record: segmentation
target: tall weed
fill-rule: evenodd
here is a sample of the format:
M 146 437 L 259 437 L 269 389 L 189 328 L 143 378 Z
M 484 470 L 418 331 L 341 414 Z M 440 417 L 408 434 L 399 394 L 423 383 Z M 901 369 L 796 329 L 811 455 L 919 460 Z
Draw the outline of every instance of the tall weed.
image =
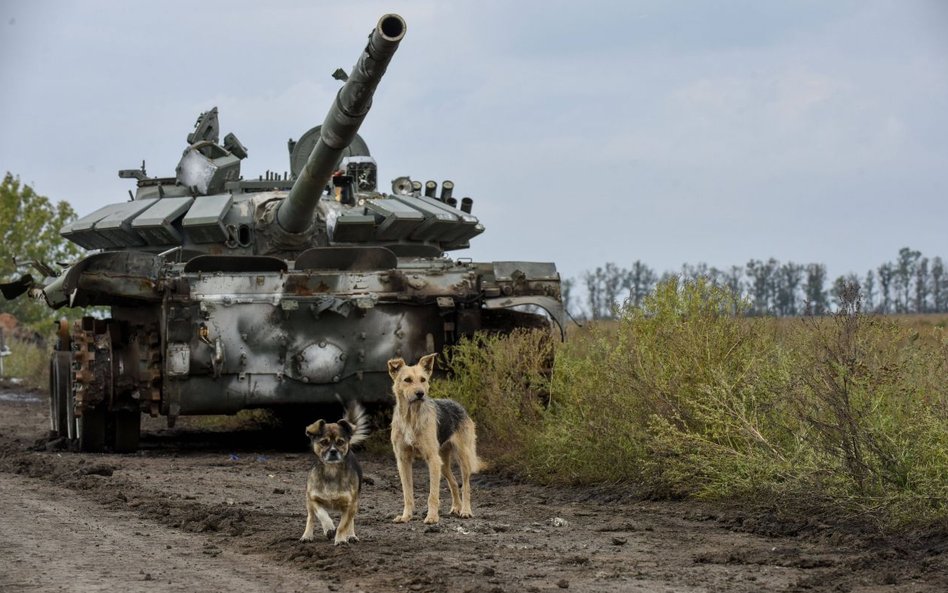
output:
M 787 379 L 786 370 L 769 332 L 760 332 L 754 321 L 737 316 L 746 306 L 727 291 L 702 281 L 683 283 L 673 280 L 662 283 L 640 308 L 625 308 L 611 337 L 600 337 L 602 354 L 577 365 L 569 359 L 557 365 L 556 385 L 560 386 L 559 372 L 567 366 L 586 366 L 584 372 L 603 380 L 593 394 L 582 384 L 591 382 L 587 376 L 577 382 L 574 375 L 563 378 L 564 393 L 554 392 L 554 398 L 563 397 L 566 405 L 547 420 L 546 437 L 559 430 L 558 421 L 579 415 L 597 418 L 590 427 L 599 438 L 593 458 L 580 461 L 587 468 L 604 467 L 606 480 L 634 482 L 652 493 L 671 496 L 698 495 L 722 495 L 750 489 L 748 484 L 771 472 L 773 460 L 784 461 L 780 451 L 780 436 L 770 414 Z
M 799 438 L 804 444 L 812 472 L 804 477 L 811 486 L 853 511 L 905 522 L 933 514 L 948 516 L 948 390 L 943 379 L 948 375 L 948 345 L 943 336 L 921 340 L 917 331 L 887 318 L 863 314 L 857 292 L 851 288 L 834 318 L 805 320 L 797 337 L 794 387 L 791 398 Z
M 49 354 L 46 348 L 30 341 L 13 338 L 7 338 L 6 343 L 10 351 L 10 355 L 4 358 L 3 363 L 4 371 L 2 379 L 15 378 L 21 380 L 23 386 L 44 391 L 48 389 Z
M 724 289 L 705 283 L 672 280 L 661 283 L 640 307 L 625 307 L 618 320 L 573 331 L 564 345 L 534 333 L 479 338 L 454 348 L 451 360 L 453 378 L 438 389 L 466 404 L 478 422 L 481 442 L 496 445 L 498 463 L 536 480 L 582 483 L 621 483 L 645 496 L 805 500 L 900 523 L 948 518 L 948 347 L 943 327 L 926 328 L 932 335 L 885 318 L 865 316 L 852 298 L 835 317 L 788 322 L 742 315 L 747 305 Z M 556 348 L 552 376 L 547 372 L 552 348 Z
M 520 450 L 531 437 L 531 429 L 537 425 L 545 405 L 549 404 L 551 366 L 553 358 L 554 340 L 548 332 L 533 330 L 518 330 L 507 336 L 491 335 L 479 335 L 462 343 L 447 353 L 447 364 L 453 378 L 437 385 L 436 395 L 452 398 L 462 403 L 479 424 L 478 432 L 482 450 L 490 450 L 496 457 Z

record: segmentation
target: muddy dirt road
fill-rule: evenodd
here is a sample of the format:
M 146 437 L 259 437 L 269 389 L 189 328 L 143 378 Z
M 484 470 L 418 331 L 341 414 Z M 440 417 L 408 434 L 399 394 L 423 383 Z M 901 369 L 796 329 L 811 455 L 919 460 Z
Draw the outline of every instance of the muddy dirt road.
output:
M 325 541 L 298 543 L 305 521 L 302 493 L 311 459 L 308 453 L 281 447 L 273 431 L 251 430 L 220 432 L 181 427 L 171 431 L 149 423 L 140 453 L 132 455 L 94 455 L 32 449 L 46 429 L 44 396 L 0 389 L 0 591 L 122 591 L 126 593 L 173 591 L 457 591 L 461 592 L 540 591 L 841 591 L 948 592 L 948 542 L 944 533 L 889 541 L 814 521 L 787 524 L 762 514 L 690 503 L 636 501 L 623 496 L 621 491 L 545 488 L 488 473 L 474 479 L 474 520 L 444 517 L 437 527 L 422 524 L 423 494 L 418 493 L 418 520 L 404 526 L 390 521 L 400 509 L 399 483 L 390 453 L 362 454 L 367 481 L 355 530 L 362 541 L 338 548 Z M 422 466 L 417 465 L 415 486 L 427 484 Z

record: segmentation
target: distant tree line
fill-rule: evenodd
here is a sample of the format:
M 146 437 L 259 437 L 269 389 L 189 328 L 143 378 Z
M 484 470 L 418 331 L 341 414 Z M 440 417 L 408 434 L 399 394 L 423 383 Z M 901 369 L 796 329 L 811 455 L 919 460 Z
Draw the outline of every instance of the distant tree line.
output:
M 568 311 L 575 316 L 593 320 L 614 318 L 617 307 L 626 304 L 638 306 L 660 281 L 672 276 L 688 280 L 703 278 L 716 285 L 728 288 L 748 301 L 751 315 L 791 316 L 805 314 L 823 315 L 834 310 L 840 302 L 847 285 L 853 285 L 859 289 L 864 310 L 882 314 L 895 313 L 948 313 L 948 282 L 942 257 L 927 258 L 915 250 L 903 246 L 894 262 L 886 262 L 862 275 L 852 273 L 840 276 L 830 283 L 824 263 L 799 264 L 794 262 L 782 263 L 772 258 L 765 261 L 752 259 L 745 265 L 721 269 L 702 263 L 696 265 L 684 264 L 679 272 L 666 271 L 660 275 L 638 259 L 627 269 L 611 263 L 584 273 L 580 281 L 569 279 L 563 281 L 563 295 Z

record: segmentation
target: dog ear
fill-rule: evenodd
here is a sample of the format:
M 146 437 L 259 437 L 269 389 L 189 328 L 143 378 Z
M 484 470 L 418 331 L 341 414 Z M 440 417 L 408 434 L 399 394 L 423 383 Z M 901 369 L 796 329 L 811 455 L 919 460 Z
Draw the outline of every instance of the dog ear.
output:
M 351 437 L 354 432 L 354 427 L 348 420 L 342 419 L 337 422 L 337 424 L 342 430 L 343 436 L 347 439 L 351 438 Z
M 435 366 L 435 362 L 437 357 L 437 353 L 433 353 L 423 357 L 419 360 L 419 364 L 423 369 L 426 373 L 429 377 L 433 372 Z
M 400 369 L 404 367 L 406 363 L 402 358 L 396 358 L 388 361 L 388 370 L 390 375 L 392 379 L 395 379 Z
M 321 436 L 324 430 L 325 426 L 325 420 L 320 419 L 306 428 L 306 433 L 308 437 L 313 438 Z

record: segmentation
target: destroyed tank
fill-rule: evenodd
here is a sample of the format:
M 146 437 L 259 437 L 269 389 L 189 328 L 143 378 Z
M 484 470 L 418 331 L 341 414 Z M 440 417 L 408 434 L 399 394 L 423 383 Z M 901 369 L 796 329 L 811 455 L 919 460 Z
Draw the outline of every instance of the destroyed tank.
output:
M 400 15 L 382 16 L 350 75 L 338 69 L 334 76 L 344 82 L 323 122 L 289 143 L 290 172 L 244 179 L 240 168 L 249 151 L 230 133 L 220 143 L 217 108 L 200 115 L 173 177 L 149 177 L 144 168 L 120 171 L 118 176 L 138 182 L 130 200 L 105 206 L 61 229 L 61 235 L 90 251 L 56 275 L 35 283 L 28 277 L 4 286 L 6 294 L 31 290 L 54 308 L 108 306 L 111 317 L 59 323 L 57 347 L 50 362 L 50 410 L 52 431 L 77 441 L 82 451 L 137 449 L 142 413 L 167 416 L 170 426 L 179 415 L 228 414 L 249 408 L 270 408 L 289 415 L 301 406 L 341 401 L 384 402 L 391 396 L 386 361 L 395 356 L 413 360 L 479 332 L 565 325 L 559 277 L 554 264 L 508 261 L 481 263 L 447 257 L 484 231 L 467 196 L 457 202 L 452 181 L 422 183 L 398 176 L 387 194 L 379 188 L 376 162 L 357 132 L 370 107 L 374 91 L 407 29 Z

